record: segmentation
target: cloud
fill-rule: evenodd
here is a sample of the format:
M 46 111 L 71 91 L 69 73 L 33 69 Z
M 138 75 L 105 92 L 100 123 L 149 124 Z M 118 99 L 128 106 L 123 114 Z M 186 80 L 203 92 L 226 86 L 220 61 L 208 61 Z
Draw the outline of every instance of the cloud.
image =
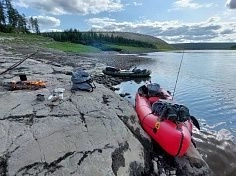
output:
M 226 4 L 226 8 L 227 7 L 231 9 L 236 9 L 236 0 L 227 0 Z
M 60 20 L 54 17 L 46 16 L 33 16 L 33 18 L 37 18 L 39 26 L 41 32 L 50 31 L 60 31 L 62 30 L 56 28 L 60 27 Z
M 192 1 L 194 0 L 177 0 L 177 1 L 173 3 L 173 8 L 168 11 L 174 10 L 187 9 L 195 9 L 204 8 L 208 8 L 214 6 L 214 4 L 212 3 L 205 4 L 201 4 L 194 2 Z
M 221 19 L 220 17 L 215 16 L 213 17 L 208 18 L 206 22 L 209 23 L 219 22 Z
M 223 41 L 230 41 L 228 40 L 235 41 L 236 39 L 235 35 L 236 33 L 236 24 L 233 22 L 222 22 L 219 17 L 212 17 L 200 23 L 187 23 L 176 21 L 157 21 L 145 20 L 137 22 L 132 22 L 126 21 L 120 22 L 114 19 L 106 18 L 93 18 L 88 20 L 88 22 L 91 26 L 93 31 L 126 31 L 139 33 L 151 35 L 162 39 L 170 43 L 179 42 L 190 42 Z
M 37 9 L 42 11 L 48 13 L 55 15 L 72 14 L 84 14 L 82 15 L 91 14 L 97 14 L 101 12 L 112 12 L 122 10 L 123 6 L 123 4 L 119 0 L 71 0 L 67 1 L 63 0 L 19 0 L 15 3 L 19 6 L 27 8 L 29 7 Z
M 192 8 L 197 9 L 195 8 L 199 8 L 202 6 L 200 4 L 192 2 L 192 0 L 179 0 L 174 3 L 176 6 L 176 7 L 183 8 Z
M 142 6 L 142 3 L 134 2 L 133 1 L 133 5 L 136 6 Z

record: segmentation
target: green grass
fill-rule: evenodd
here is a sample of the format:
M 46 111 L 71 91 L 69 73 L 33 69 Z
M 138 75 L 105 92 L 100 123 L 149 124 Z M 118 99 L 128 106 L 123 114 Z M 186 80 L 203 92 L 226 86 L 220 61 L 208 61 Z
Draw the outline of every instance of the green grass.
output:
M 49 43 L 45 46 L 47 47 L 59 50 L 66 52 L 81 53 L 92 53 L 98 52 L 102 51 L 97 48 L 93 47 L 80 44 L 76 44 L 67 42 L 52 42 L 50 43 Z
M 7 44 L 9 43 L 13 44 L 26 45 L 32 46 L 33 45 L 37 45 L 43 48 L 50 48 L 60 50 L 65 52 L 82 53 L 89 53 L 93 52 L 93 53 L 101 51 L 101 50 L 94 47 L 84 45 L 80 44 L 75 44 L 68 42 L 57 42 L 50 38 L 45 37 L 33 34 L 24 34 L 4 33 L 0 33 L 0 37 L 4 38 L 4 40 L 0 40 L 0 42 Z
M 150 52 L 154 52 L 158 51 L 157 49 L 147 48 L 141 47 L 137 47 L 131 46 L 119 45 L 107 44 L 105 45 L 111 48 L 116 48 L 121 49 L 121 52 L 128 53 L 141 53 Z
M 19 42 L 48 42 L 52 41 L 52 39 L 45 37 L 40 36 L 35 34 L 24 34 L 8 33 L 1 33 L 0 31 L 0 37 L 11 38 L 12 38 L 12 41 L 16 43 Z
M 38 46 L 44 48 L 50 48 L 63 51 L 65 52 L 82 53 L 93 53 L 100 52 L 101 50 L 97 48 L 90 46 L 80 44 L 76 44 L 68 42 L 57 42 L 50 38 L 45 37 L 34 34 L 23 34 L 5 33 L 1 33 L 0 31 L 0 37 L 4 38 L 4 40 L 0 40 L 0 43 L 8 44 L 17 44 L 27 46 Z M 108 44 L 103 44 L 109 48 L 115 48 L 119 50 L 123 53 L 139 53 L 154 52 L 167 49 L 167 50 L 170 49 L 163 44 L 163 48 L 158 47 L 158 49 L 146 48 L 142 47 L 138 47 L 122 45 Z M 7 37 L 8 38 L 10 39 L 8 41 Z
M 170 45 L 162 44 L 156 44 L 156 48 L 157 47 L 159 51 L 167 51 L 176 50 L 176 48 Z

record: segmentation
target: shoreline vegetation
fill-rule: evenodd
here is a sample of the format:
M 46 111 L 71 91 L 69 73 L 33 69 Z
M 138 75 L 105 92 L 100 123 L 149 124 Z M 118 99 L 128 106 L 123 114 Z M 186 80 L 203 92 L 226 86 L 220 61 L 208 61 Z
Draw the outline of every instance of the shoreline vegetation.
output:
M 75 43 L 68 41 L 60 42 L 62 41 L 56 41 L 52 38 L 34 34 L 27 34 L 5 33 L 0 33 L 0 40 L 7 44 L 7 43 L 12 42 L 16 44 L 23 45 L 33 45 L 37 44 L 39 46 L 43 48 L 50 48 L 69 53 L 80 54 L 86 54 L 108 52 L 116 52 L 126 54 L 141 54 L 151 52 L 167 51 L 176 50 L 236 50 L 236 43 L 191 43 L 173 44 L 169 44 L 157 38 L 153 39 L 154 37 L 138 34 L 124 32 L 122 35 L 122 32 L 115 32 L 111 33 L 107 32 L 110 36 L 121 36 L 126 37 L 131 40 L 131 44 L 125 44 L 126 40 L 122 43 L 102 42 L 96 42 L 84 44 L 79 43 Z M 134 41 L 139 40 L 141 41 L 141 45 L 145 45 L 149 39 L 151 45 L 143 46 L 138 46 L 140 45 L 135 46 L 132 42 L 136 42 Z M 95 34 L 88 31 L 89 35 L 93 35 Z M 134 39 L 136 35 L 137 39 L 135 40 Z
M 193 43 L 169 44 L 163 40 L 149 35 L 128 32 L 100 31 L 90 31 L 82 32 L 77 29 L 68 29 L 61 32 L 58 31 L 54 32 L 40 32 L 39 24 L 38 19 L 34 17 L 26 18 L 24 14 L 20 14 L 18 10 L 14 6 L 10 0 L 4 0 L 0 2 L 0 37 L 3 36 L 18 38 L 25 38 L 24 41 L 28 39 L 32 41 L 33 40 L 40 40 L 46 42 L 42 47 L 52 48 L 62 50 L 66 52 L 83 53 L 87 53 L 103 51 L 114 51 L 122 53 L 140 53 L 161 51 L 176 50 L 208 49 L 236 49 L 236 43 Z M 67 42 L 62 44 L 57 42 Z M 42 36 L 47 38 L 42 39 Z

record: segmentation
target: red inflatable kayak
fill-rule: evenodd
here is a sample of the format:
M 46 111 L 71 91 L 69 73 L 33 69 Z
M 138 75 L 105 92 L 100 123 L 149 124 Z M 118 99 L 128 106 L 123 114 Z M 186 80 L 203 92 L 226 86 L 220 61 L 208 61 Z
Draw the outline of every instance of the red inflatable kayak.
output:
M 148 134 L 151 138 L 155 140 L 167 153 L 173 156 L 183 156 L 186 152 L 190 145 L 191 141 L 191 136 L 193 125 L 191 120 L 189 119 L 183 122 L 175 122 L 172 120 L 163 118 L 159 115 L 153 113 L 152 106 L 154 102 L 160 102 L 164 99 L 169 102 L 173 100 L 169 93 L 162 89 L 161 90 L 161 94 L 154 96 L 147 96 L 147 93 L 143 93 L 144 86 L 140 87 L 135 99 L 135 109 L 138 116 L 140 122 L 143 128 Z

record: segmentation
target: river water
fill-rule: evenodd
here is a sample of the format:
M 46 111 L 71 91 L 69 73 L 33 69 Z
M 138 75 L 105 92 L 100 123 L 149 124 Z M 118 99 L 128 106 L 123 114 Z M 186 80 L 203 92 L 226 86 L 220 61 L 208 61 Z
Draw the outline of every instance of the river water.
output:
M 183 58 L 175 93 L 174 94 L 174 100 L 188 107 L 191 115 L 195 116 L 200 121 L 201 131 L 194 129 L 194 137 L 199 151 L 210 167 L 213 171 L 215 175 L 236 175 L 236 92 L 236 51 L 215 51 L 203 51 L 166 52 L 149 53 L 143 57 L 147 57 L 153 60 L 152 65 L 151 63 L 140 65 L 137 63 L 138 68 L 144 68 L 152 70 L 150 81 L 158 83 L 164 88 L 173 93 L 181 59 Z M 117 93 L 130 93 L 130 97 L 126 97 L 130 102 L 134 104 L 134 97 L 138 87 L 142 85 L 148 80 L 144 79 L 142 80 L 132 80 L 123 82 L 117 86 L 121 89 Z

